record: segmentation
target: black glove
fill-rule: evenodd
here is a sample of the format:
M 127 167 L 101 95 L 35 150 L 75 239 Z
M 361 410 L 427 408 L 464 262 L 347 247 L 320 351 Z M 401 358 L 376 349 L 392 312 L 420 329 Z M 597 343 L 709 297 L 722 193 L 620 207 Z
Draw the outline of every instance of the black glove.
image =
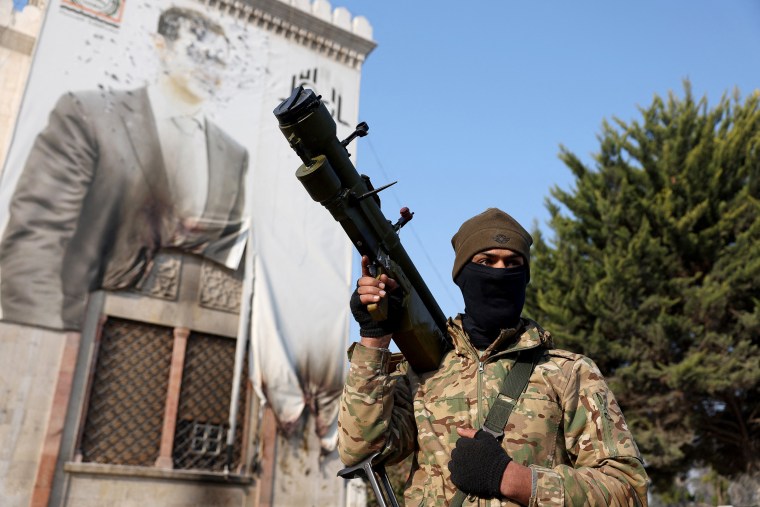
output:
M 388 303 L 388 314 L 386 320 L 380 321 L 373 320 L 371 315 L 367 309 L 367 306 L 361 303 L 357 288 L 354 292 L 350 300 L 350 308 L 354 318 L 360 327 L 360 336 L 371 338 L 375 338 L 385 336 L 392 333 L 397 330 L 402 316 L 402 302 L 403 304 L 402 292 L 400 289 L 387 293 Z
M 508 463 L 512 460 L 494 436 L 486 431 L 479 430 L 473 438 L 460 437 L 457 441 L 455 448 L 452 452 L 451 459 L 448 465 L 452 481 L 459 489 L 468 494 L 474 494 L 479 497 L 488 498 L 501 496 L 501 483 L 503 475 Z

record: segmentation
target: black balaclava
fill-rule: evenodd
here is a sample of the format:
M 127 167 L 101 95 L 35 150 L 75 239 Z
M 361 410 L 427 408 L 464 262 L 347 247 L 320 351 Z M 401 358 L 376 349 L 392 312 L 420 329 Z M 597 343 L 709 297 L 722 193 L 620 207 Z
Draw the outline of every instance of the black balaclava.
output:
M 528 269 L 526 265 L 510 268 L 495 268 L 470 262 L 463 266 L 454 282 L 460 287 L 465 303 L 465 314 L 463 320 L 463 326 L 474 346 L 480 350 L 487 348 L 499 335 L 501 330 L 515 328 L 519 325 L 520 317 L 525 301 Z
M 452 277 L 461 290 L 465 301 L 465 311 L 463 326 L 474 346 L 479 349 L 487 348 L 498 336 L 502 329 L 510 329 L 519 325 L 521 312 L 525 302 L 525 290 L 530 277 L 530 247 L 533 241 L 529 233 L 510 215 L 496 208 L 490 208 L 464 222 L 451 240 L 455 255 Z M 525 265 L 513 268 L 495 268 L 472 263 L 473 255 L 492 249 L 508 249 L 521 255 Z

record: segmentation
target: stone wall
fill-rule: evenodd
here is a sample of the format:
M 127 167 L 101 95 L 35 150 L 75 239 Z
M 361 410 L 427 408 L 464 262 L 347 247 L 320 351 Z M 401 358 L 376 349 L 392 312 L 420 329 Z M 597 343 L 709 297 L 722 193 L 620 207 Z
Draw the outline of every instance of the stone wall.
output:
M 210 276 L 200 303 L 191 313 L 177 313 L 157 294 L 124 293 L 111 295 L 92 315 L 94 319 L 81 335 L 0 322 L 0 443 L 0 504 L 4 507 L 47 506 L 108 506 L 142 507 L 148 505 L 197 506 L 205 505 L 259 507 L 263 482 L 268 479 L 269 505 L 343 505 L 346 501 L 346 485 L 334 475 L 341 466 L 335 453 L 324 457 L 311 427 L 293 438 L 276 437 L 277 452 L 271 455 L 269 476 L 263 477 L 259 471 L 231 477 L 219 474 L 93 464 L 76 462 L 75 455 L 90 374 L 96 352 L 93 347 L 97 318 L 101 312 L 153 322 L 199 317 L 201 330 L 235 337 L 237 317 L 231 320 L 228 305 L 239 304 L 226 278 Z M 206 0 L 207 5 L 236 13 L 242 18 L 358 69 L 374 46 L 370 24 L 363 17 L 354 17 L 344 8 L 334 8 L 325 0 Z M 23 12 L 12 14 L 12 0 L 0 0 L 0 171 L 3 168 L 30 68 L 35 44 L 44 16 L 45 0 L 31 0 Z M 364 497 L 360 494 L 350 505 L 363 505 Z M 145 305 L 146 298 L 154 298 L 151 305 Z M 155 287 L 170 290 L 159 283 Z M 253 459 L 247 465 L 258 465 Z
M 26 81 L 30 69 L 34 45 L 42 23 L 44 8 L 44 2 L 32 2 L 38 5 L 27 5 L 22 12 L 14 12 L 12 8 L 13 0 L 0 0 L 0 170 L 1 172 L 7 154 Z
M 52 408 L 58 375 L 66 342 L 65 333 L 0 322 L 0 443 L 0 498 L 4 507 L 25 506 L 29 505 L 38 467 L 41 461 L 44 440 Z M 65 407 L 57 408 L 65 411 Z

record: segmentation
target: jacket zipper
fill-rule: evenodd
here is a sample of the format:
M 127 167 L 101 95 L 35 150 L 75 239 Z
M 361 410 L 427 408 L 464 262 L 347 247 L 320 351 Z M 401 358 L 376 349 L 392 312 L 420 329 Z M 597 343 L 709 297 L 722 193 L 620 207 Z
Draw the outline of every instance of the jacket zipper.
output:
M 478 408 L 477 413 L 478 425 L 478 429 L 482 429 L 484 421 L 483 414 L 483 382 L 485 362 L 479 359 L 478 364 L 477 400 Z M 468 501 L 478 500 L 474 504 L 479 507 L 484 504 L 482 503 L 480 498 L 474 498 L 473 495 L 468 495 Z
M 477 419 L 478 429 L 483 428 L 483 384 L 485 363 L 495 359 L 506 354 L 506 350 L 497 354 L 488 357 L 484 360 L 482 360 L 477 350 L 470 346 L 478 359 L 477 392 Z M 489 500 L 485 500 L 468 495 L 465 501 L 474 502 L 470 505 L 478 506 L 485 505 L 489 505 Z M 518 352 L 523 349 L 519 349 L 516 351 L 509 351 L 512 352 Z
M 610 454 L 610 457 L 617 456 L 616 447 L 613 442 L 612 431 L 612 418 L 609 413 L 606 400 L 602 393 L 595 393 L 594 395 L 598 406 L 601 412 L 601 419 L 603 436 L 603 440 Z
M 478 365 L 478 371 L 477 394 L 477 413 L 478 429 L 483 428 L 483 408 L 482 404 L 484 367 L 484 362 L 479 360 Z
M 462 333 L 457 330 L 457 333 L 462 341 L 468 345 L 478 359 L 477 401 L 477 417 L 478 429 L 481 429 L 483 425 L 483 408 L 482 404 L 483 400 L 483 383 L 485 363 L 510 353 L 518 352 L 531 347 L 525 347 L 514 350 L 506 351 L 502 351 L 488 357 L 484 360 L 481 359 L 479 352 L 471 344 L 467 343 L 466 338 Z M 489 504 L 489 500 L 483 500 L 479 498 L 475 498 L 471 495 L 467 495 L 467 501 L 474 502 L 472 505 L 480 506 Z M 606 413 L 606 404 L 605 411 Z

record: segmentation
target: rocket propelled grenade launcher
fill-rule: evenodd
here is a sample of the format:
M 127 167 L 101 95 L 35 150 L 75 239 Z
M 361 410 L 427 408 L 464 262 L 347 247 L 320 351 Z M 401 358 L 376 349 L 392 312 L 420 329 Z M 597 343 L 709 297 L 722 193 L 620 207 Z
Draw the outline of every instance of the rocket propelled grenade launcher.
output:
M 383 215 L 377 193 L 389 185 L 374 190 L 368 177 L 359 174 L 350 159 L 346 146 L 355 138 L 367 135 L 368 127 L 366 123 L 360 123 L 349 137 L 341 142 L 336 136 L 336 123 L 319 97 L 312 90 L 299 87 L 274 110 L 281 131 L 303 163 L 295 173 L 312 198 L 324 206 L 340 224 L 360 254 L 369 256 L 376 276 L 383 272 L 398 282 L 403 293 L 403 313 L 400 326 L 392 338 L 415 371 L 423 372 L 435 369 L 449 346 L 445 317 L 399 240 L 398 231 L 414 215 L 405 208 L 401 210 L 401 218 L 394 225 Z M 383 307 L 375 308 L 370 305 L 370 312 L 375 320 L 384 320 Z

